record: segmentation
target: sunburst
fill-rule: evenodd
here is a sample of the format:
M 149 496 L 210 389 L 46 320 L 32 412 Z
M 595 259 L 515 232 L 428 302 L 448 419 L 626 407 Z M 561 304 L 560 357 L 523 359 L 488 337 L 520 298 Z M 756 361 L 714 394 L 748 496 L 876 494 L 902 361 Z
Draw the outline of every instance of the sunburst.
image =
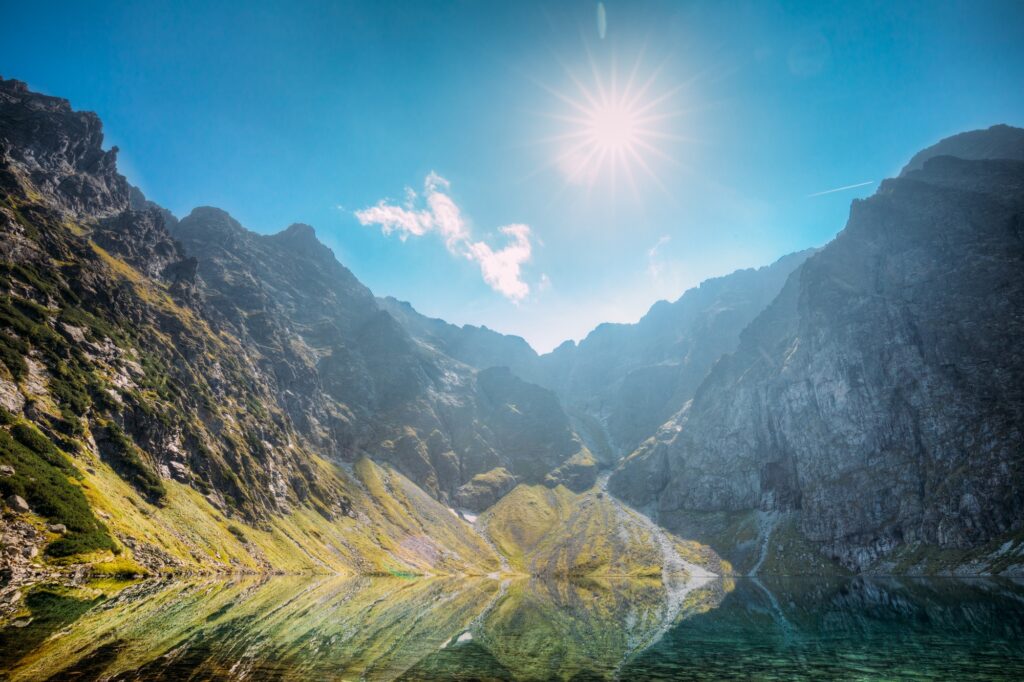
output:
M 569 78 L 576 91 L 569 94 L 548 88 L 566 107 L 565 111 L 551 115 L 566 127 L 562 132 L 548 139 L 556 144 L 555 166 L 561 169 L 569 183 L 586 185 L 591 188 L 606 182 L 613 191 L 620 178 L 630 185 L 634 195 L 638 194 L 638 176 L 643 176 L 664 189 L 656 171 L 656 161 L 676 162 L 667 149 L 671 141 L 683 139 L 671 130 L 671 122 L 682 113 L 670 108 L 680 88 L 659 91 L 657 87 L 657 69 L 645 78 L 640 78 L 641 64 L 638 58 L 625 81 L 621 83 L 614 62 L 605 77 L 591 59 L 591 80 L 585 81 L 569 71 Z

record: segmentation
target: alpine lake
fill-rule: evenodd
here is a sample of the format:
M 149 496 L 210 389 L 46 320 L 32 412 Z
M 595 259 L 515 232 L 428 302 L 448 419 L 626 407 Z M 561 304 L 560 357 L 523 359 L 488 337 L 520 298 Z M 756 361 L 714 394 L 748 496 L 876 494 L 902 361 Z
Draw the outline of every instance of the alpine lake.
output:
M 1024 582 L 1001 579 L 908 578 L 811 579 L 807 578 L 719 578 L 668 590 L 660 580 L 562 580 L 394 577 L 355 578 L 287 577 L 141 582 L 124 587 L 62 588 L 39 586 L 26 593 L 26 611 L 0 631 L 0 680 L 610 680 L 860 680 L 933 679 L 964 680 L 1024 679 Z

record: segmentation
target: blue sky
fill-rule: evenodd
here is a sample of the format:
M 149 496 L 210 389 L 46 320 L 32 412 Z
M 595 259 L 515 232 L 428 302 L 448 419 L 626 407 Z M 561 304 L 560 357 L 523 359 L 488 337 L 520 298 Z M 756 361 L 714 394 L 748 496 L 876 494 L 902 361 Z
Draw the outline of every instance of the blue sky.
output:
M 1024 126 L 1024 3 L 907 3 L 635 2 L 605 0 L 607 29 L 600 38 L 596 2 L 134 3 L 5 3 L 0 31 L 0 72 L 101 114 L 109 143 L 120 146 L 122 171 L 154 200 L 182 216 L 197 205 L 218 205 L 258 232 L 275 232 L 294 222 L 310 223 L 343 263 L 377 293 L 410 301 L 425 314 L 522 335 L 541 351 L 585 333 L 600 321 L 635 321 L 659 298 L 672 299 L 709 276 L 768 263 L 786 253 L 827 242 L 843 227 L 851 199 L 872 194 L 876 184 L 815 196 L 822 191 L 893 176 L 914 152 L 949 134 L 1002 122 Z M 629 141 L 612 150 L 631 160 L 597 164 L 572 143 L 590 134 L 599 82 L 628 117 L 657 115 L 655 122 L 629 126 Z M 630 73 L 649 88 L 635 100 L 623 94 Z

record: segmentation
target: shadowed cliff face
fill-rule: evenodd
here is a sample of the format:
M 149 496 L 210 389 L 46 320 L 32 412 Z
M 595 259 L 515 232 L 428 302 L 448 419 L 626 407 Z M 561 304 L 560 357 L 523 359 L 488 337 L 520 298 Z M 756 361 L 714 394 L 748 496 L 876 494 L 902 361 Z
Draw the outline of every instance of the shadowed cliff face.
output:
M 248 232 L 221 210 L 205 208 L 195 210 L 172 229 L 187 253 L 198 259 L 198 274 L 204 283 L 203 300 L 209 315 L 243 342 L 254 365 L 263 368 L 279 402 L 299 431 L 320 451 L 346 460 L 365 453 L 393 464 L 442 500 L 454 499 L 456 491 L 475 477 L 501 467 L 520 480 L 539 483 L 552 471 L 557 480 L 564 480 L 555 469 L 574 456 L 587 458 L 585 449 L 573 433 L 555 394 L 494 368 L 479 371 L 413 338 L 317 239 L 311 227 L 297 224 L 274 236 L 263 236 Z M 593 482 L 593 473 L 588 480 L 563 482 L 587 487 Z M 485 497 L 472 506 L 481 509 L 495 500 Z
M 606 434 L 613 461 L 631 452 L 689 400 L 719 358 L 737 348 L 741 331 L 776 297 L 788 275 L 814 251 L 808 250 L 786 256 L 767 267 L 737 271 L 727 276 L 707 280 L 673 302 L 659 301 L 637 324 L 603 324 L 576 345 L 566 344 L 540 359 L 541 369 L 535 380 L 556 388 L 572 413 L 584 416 Z
M 676 302 L 659 301 L 635 324 L 601 324 L 578 344 L 568 341 L 549 354 L 538 356 L 522 338 L 468 325 L 461 327 L 420 315 L 410 305 L 390 298 L 379 301 L 414 337 L 475 368 L 508 367 L 515 375 L 553 390 L 567 408 L 576 429 L 603 464 L 610 464 L 634 449 L 688 401 L 719 358 L 737 348 L 741 331 L 777 296 L 788 276 L 814 251 L 810 249 L 784 257 L 770 266 L 737 271 L 727 276 L 710 279 L 683 294 Z
M 611 489 L 637 505 L 655 504 L 664 523 L 676 528 L 692 525 L 695 513 L 796 512 L 800 534 L 852 570 L 918 570 L 943 568 L 925 559 L 947 560 L 953 567 L 972 558 L 947 552 L 988 547 L 989 553 L 1020 529 L 1024 513 L 1021 448 L 1024 419 L 1024 361 L 1019 342 L 1024 325 L 1024 161 L 999 159 L 969 160 L 937 155 L 898 178 L 884 182 L 874 197 L 854 203 L 846 229 L 790 277 L 778 299 L 744 331 L 738 351 L 720 361 L 687 408 L 641 448 L 612 476 Z M 971 135 L 974 157 L 999 154 L 1004 145 L 983 132 Z M 914 547 L 933 547 L 942 557 L 908 555 Z M 993 132 L 1003 141 L 1006 130 Z
M 255 236 L 216 209 L 200 209 L 180 223 L 129 187 L 102 146 L 101 124 L 93 114 L 74 112 L 66 101 L 30 92 L 17 81 L 0 81 L 0 407 L 0 492 L 5 502 L 3 572 L 4 590 L 63 570 L 40 561 L 42 555 L 90 562 L 113 574 L 194 569 L 488 572 L 498 567 L 497 557 L 473 529 L 419 489 L 445 501 L 476 475 L 501 467 L 522 480 L 543 480 L 567 462 L 587 457 L 551 393 L 516 379 L 491 379 L 414 341 L 304 225 L 269 237 Z

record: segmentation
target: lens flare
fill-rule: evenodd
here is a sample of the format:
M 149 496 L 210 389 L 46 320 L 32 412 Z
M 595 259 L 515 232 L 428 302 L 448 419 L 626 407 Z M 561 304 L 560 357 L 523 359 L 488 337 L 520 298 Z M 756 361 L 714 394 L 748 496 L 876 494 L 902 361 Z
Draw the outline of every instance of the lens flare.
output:
M 570 184 L 581 184 L 592 188 L 607 181 L 613 191 L 620 178 L 629 184 L 634 194 L 638 195 L 638 175 L 642 175 L 664 189 L 655 171 L 654 159 L 675 162 L 666 151 L 668 141 L 683 139 L 668 130 L 668 123 L 681 112 L 667 110 L 679 88 L 657 91 L 657 71 L 642 79 L 639 73 L 642 68 L 638 59 L 623 83 L 619 83 L 618 70 L 613 63 L 604 76 L 591 59 L 591 78 L 586 82 L 570 71 L 568 75 L 576 91 L 569 94 L 548 88 L 568 109 L 550 116 L 564 124 L 564 131 L 550 138 L 555 144 L 556 155 L 553 165 L 560 169 Z

